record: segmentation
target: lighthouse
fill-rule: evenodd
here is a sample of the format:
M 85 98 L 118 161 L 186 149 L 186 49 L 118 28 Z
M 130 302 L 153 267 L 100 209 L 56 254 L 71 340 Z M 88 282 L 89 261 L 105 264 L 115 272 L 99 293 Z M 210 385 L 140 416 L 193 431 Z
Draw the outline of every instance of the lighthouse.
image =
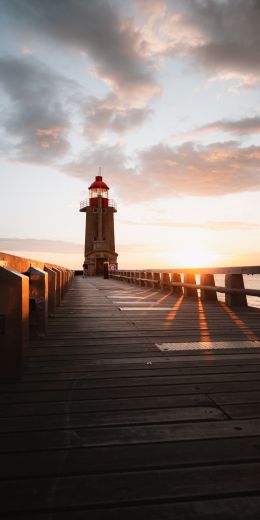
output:
M 84 271 L 89 276 L 102 276 L 104 271 L 104 262 L 108 262 L 117 266 L 117 258 L 118 254 L 115 251 L 114 224 L 114 214 L 117 210 L 114 201 L 108 198 L 108 194 L 109 188 L 102 178 L 100 168 L 99 174 L 89 187 L 89 198 L 80 204 L 80 212 L 86 213 L 85 244 L 85 258 L 83 266 Z

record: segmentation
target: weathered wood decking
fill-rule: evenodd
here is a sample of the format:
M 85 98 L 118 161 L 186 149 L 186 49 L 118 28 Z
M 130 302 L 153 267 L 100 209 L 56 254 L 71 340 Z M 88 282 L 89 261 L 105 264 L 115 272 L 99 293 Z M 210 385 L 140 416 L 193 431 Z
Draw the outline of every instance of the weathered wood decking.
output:
M 202 304 L 200 300 L 177 298 L 165 293 L 109 280 L 76 278 L 71 289 L 49 324 L 48 337 L 33 343 L 22 383 L 1 385 L 0 410 L 1 414 L 0 427 L 1 518 L 64 520 L 195 519 L 259 519 L 260 498 L 260 349 L 181 351 L 160 351 L 155 344 L 167 342 L 234 341 L 259 341 L 260 326 L 259 311 L 251 308 L 231 310 L 223 304 Z M 123 307 L 159 308 L 163 310 L 119 310 Z

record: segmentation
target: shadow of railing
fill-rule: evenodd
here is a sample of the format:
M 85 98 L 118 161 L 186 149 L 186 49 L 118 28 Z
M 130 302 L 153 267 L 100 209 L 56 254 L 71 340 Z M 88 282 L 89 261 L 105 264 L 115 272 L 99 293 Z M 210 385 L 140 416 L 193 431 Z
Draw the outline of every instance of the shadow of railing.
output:
M 170 329 L 179 337 L 179 331 L 182 327 L 186 327 L 186 334 L 190 341 L 197 341 L 210 342 L 220 340 L 224 342 L 226 331 L 230 338 L 254 341 L 259 340 L 259 309 L 251 307 L 251 312 L 243 312 L 248 307 L 247 296 L 260 297 L 260 289 L 245 289 L 243 275 L 248 274 L 260 274 L 260 266 L 250 266 L 252 267 L 186 269 L 166 270 L 109 270 L 109 278 L 125 282 L 150 291 L 162 292 L 162 296 L 157 299 L 156 305 L 166 300 L 171 296 L 175 296 L 176 300 L 173 305 L 173 309 L 168 314 L 164 324 L 165 328 Z M 221 286 L 215 284 L 215 274 L 225 274 L 225 285 Z M 194 301 L 190 315 L 186 305 L 186 301 Z M 218 293 L 224 293 L 226 302 L 218 301 Z

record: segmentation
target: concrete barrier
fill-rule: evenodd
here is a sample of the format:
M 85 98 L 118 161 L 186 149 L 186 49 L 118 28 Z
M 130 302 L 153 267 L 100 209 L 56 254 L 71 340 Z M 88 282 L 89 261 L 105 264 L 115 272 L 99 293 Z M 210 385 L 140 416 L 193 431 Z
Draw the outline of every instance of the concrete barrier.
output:
M 198 295 L 197 289 L 196 288 L 188 287 L 184 287 L 184 296 L 187 297 L 197 297 Z M 191 284 L 196 284 L 196 281 L 195 274 L 191 273 L 184 273 L 184 283 Z
M 225 277 L 225 287 L 228 289 L 240 289 L 244 290 L 244 284 L 243 275 L 241 274 L 226 274 Z M 243 306 L 243 307 L 247 306 L 247 299 L 245 294 L 235 293 L 226 293 L 225 296 L 225 303 L 229 306 Z
M 153 273 L 153 288 L 158 289 L 160 289 L 160 273 L 155 273 L 157 272 Z
M 134 275 L 134 284 L 139 285 L 140 273 L 141 272 L 135 272 Z
M 61 271 L 57 268 L 53 268 L 53 271 L 57 274 L 56 287 L 56 305 L 59 306 L 61 302 L 62 296 L 62 278 Z
M 150 287 L 149 288 L 153 287 L 153 276 L 152 272 L 146 272 L 146 279 L 147 281 L 145 283 L 146 287 Z
M 142 271 L 140 274 L 140 276 L 139 285 L 143 287 L 145 286 L 145 280 L 144 282 L 145 276 L 145 272 Z
M 173 284 L 173 291 L 172 291 L 174 295 L 178 296 L 183 294 L 183 290 L 181 286 L 174 286 Z M 173 273 L 172 276 L 172 283 L 176 283 L 180 284 L 181 282 L 181 274 L 177 273 Z
M 161 289 L 164 290 L 170 291 L 172 289 L 170 275 L 169 273 L 162 273 L 161 284 Z
M 215 287 L 215 281 L 214 276 L 215 275 L 211 274 L 206 273 L 208 274 L 201 274 L 200 277 L 200 284 L 203 285 L 208 286 Z M 201 289 L 201 300 L 204 301 L 217 301 L 217 294 L 216 292 L 204 289 Z
M 57 279 L 57 273 L 53 270 L 45 266 L 44 270 L 48 275 L 48 315 L 50 316 L 54 315 L 56 307 L 56 303 Z
M 30 337 L 37 337 L 45 335 L 47 330 L 47 321 L 48 315 L 54 315 L 56 305 L 60 305 L 62 295 L 65 295 L 69 288 L 73 279 L 74 271 L 55 265 L 0 252 L 0 379 L 14 380 L 22 376 L 24 353 Z
M 45 336 L 47 329 L 48 307 L 48 274 L 41 269 L 34 267 L 30 267 L 28 271 L 25 273 L 29 278 L 29 295 L 30 305 L 29 309 L 30 325 L 30 336 L 32 337 Z
M 28 345 L 29 307 L 29 278 L 17 272 L 1 267 L 0 268 L 0 365 L 0 380 L 6 379 L 11 380 L 20 378 L 22 374 L 25 354 Z

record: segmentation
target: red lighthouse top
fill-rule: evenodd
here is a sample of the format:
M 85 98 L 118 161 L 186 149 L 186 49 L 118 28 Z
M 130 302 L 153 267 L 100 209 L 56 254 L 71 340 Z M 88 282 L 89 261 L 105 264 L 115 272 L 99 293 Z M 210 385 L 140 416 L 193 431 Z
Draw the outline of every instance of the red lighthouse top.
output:
M 100 176 L 96 176 L 95 179 L 89 187 L 89 189 L 95 189 L 100 188 L 105 190 L 109 190 L 109 188 L 105 182 L 103 180 L 102 176 L 98 175 Z
M 109 187 L 103 180 L 101 173 L 101 168 L 99 168 L 99 175 L 95 177 L 95 179 L 89 187 L 89 199 L 81 202 L 80 207 L 80 212 L 86 212 L 86 207 L 91 207 L 99 209 L 104 208 L 109 208 L 107 207 L 113 208 L 114 213 L 117 211 L 115 201 L 108 199 L 108 195 Z M 96 209 L 93 210 L 96 212 Z
M 95 177 L 95 181 L 89 186 L 89 194 L 90 206 L 98 206 L 98 201 L 101 196 L 102 202 L 102 207 L 107 207 L 108 205 L 108 192 L 109 188 L 105 182 L 103 180 L 101 175 L 99 175 Z

